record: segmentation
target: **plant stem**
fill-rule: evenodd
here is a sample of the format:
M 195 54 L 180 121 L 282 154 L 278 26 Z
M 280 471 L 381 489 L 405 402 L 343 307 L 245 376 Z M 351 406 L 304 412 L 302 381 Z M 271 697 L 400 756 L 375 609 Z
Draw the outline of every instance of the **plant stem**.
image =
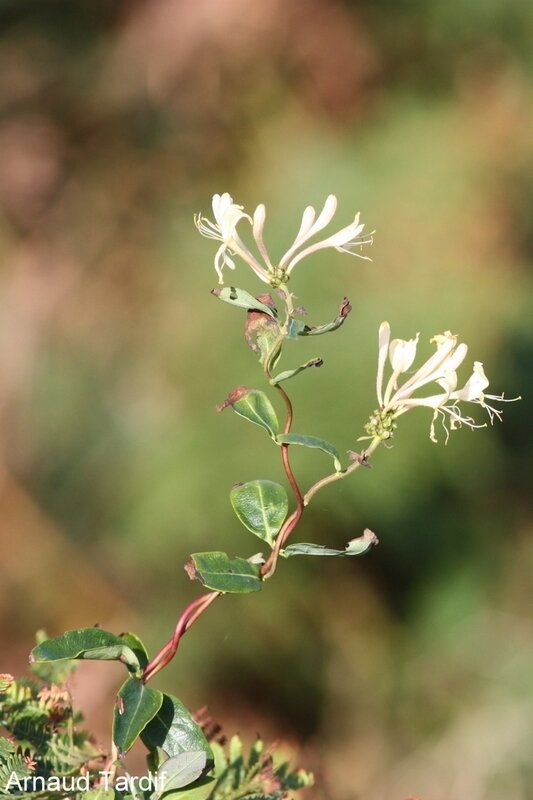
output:
M 168 665 L 173 658 L 178 648 L 182 636 L 221 593 L 215 591 L 201 596 L 189 604 L 182 613 L 177 623 L 173 636 L 160 650 L 144 670 L 143 679 L 145 683 L 152 678 L 155 674 Z
M 289 456 L 289 445 L 281 443 L 281 453 L 284 470 L 297 502 L 297 506 L 293 513 L 287 518 L 278 535 L 273 549 L 269 557 L 261 569 L 263 578 L 268 580 L 275 573 L 280 551 L 290 535 L 300 522 L 304 509 L 304 499 L 291 467 Z M 286 435 L 291 430 L 293 418 L 293 408 L 289 396 L 281 385 L 276 384 L 276 388 L 283 398 L 286 406 L 287 414 L 283 431 Z M 270 359 L 266 359 L 265 370 L 267 378 L 271 380 Z
M 338 480 L 342 479 L 353 472 L 361 466 L 365 465 L 365 463 L 382 441 L 380 437 L 375 437 L 368 448 L 362 452 L 360 458 L 356 460 L 342 472 L 333 473 L 321 479 L 310 488 L 305 495 L 303 501 L 305 506 L 307 506 L 315 493 L 325 486 Z

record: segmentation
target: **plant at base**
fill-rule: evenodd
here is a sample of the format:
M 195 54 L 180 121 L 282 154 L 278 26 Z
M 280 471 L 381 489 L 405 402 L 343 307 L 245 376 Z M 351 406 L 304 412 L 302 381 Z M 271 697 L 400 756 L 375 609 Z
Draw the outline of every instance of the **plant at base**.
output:
M 468 402 L 483 406 L 492 422 L 502 414 L 486 400 L 504 401 L 503 396 L 485 395 L 488 382 L 480 362 L 475 362 L 472 376 L 459 390 L 456 372 L 468 350 L 449 332 L 433 338 L 437 351 L 401 385 L 400 377 L 409 371 L 415 359 L 418 339 L 391 341 L 387 322 L 380 327 L 377 378 L 378 406 L 365 427 L 367 444 L 362 452 L 349 451 L 345 459 L 334 445 L 312 433 L 293 432 L 294 411 L 285 385 L 303 372 L 323 366 L 320 357 L 277 371 L 286 344 L 336 331 L 344 325 L 352 308 L 345 297 L 334 320 L 315 326 L 303 322 L 304 309 L 294 307 L 294 297 L 287 287 L 295 266 L 314 253 L 327 248 L 368 259 L 361 249 L 372 242 L 372 236 L 364 236 L 358 213 L 349 225 L 317 242 L 314 238 L 332 221 L 338 202 L 331 194 L 318 215 L 313 207 L 306 207 L 296 239 L 279 261 L 272 261 L 264 241 L 265 207 L 259 204 L 251 216 L 226 193 L 213 198 L 214 222 L 199 214 L 194 221 L 203 235 L 220 243 L 215 256 L 215 268 L 222 286 L 212 291 L 215 297 L 240 311 L 244 319 L 245 340 L 261 366 L 263 386 L 276 392 L 283 402 L 286 416 L 281 423 L 270 398 L 262 388 L 237 386 L 217 409 L 229 409 L 261 430 L 279 451 L 282 467 L 292 495 L 269 477 L 254 477 L 231 488 L 230 501 L 240 523 L 261 542 L 265 551 L 250 557 L 235 557 L 223 551 L 192 553 L 185 566 L 188 577 L 199 582 L 208 590 L 189 604 L 179 616 L 172 636 L 152 659 L 138 637 L 131 633 L 117 635 L 97 627 L 68 631 L 57 638 L 41 640 L 30 655 L 34 666 L 51 668 L 78 659 L 121 661 L 128 674 L 116 697 L 111 750 L 106 760 L 106 774 L 112 779 L 109 789 L 93 781 L 85 800 L 107 800 L 131 796 L 121 788 L 123 756 L 139 738 L 147 748 L 150 770 L 164 778 L 163 786 L 143 795 L 144 800 L 223 800 L 277 800 L 312 782 L 306 773 L 290 774 L 286 765 L 278 765 L 259 740 L 245 759 L 239 739 L 233 738 L 227 755 L 179 699 L 148 684 L 172 661 L 184 635 L 219 597 L 228 594 L 258 593 L 275 574 L 280 560 L 299 556 L 352 557 L 366 553 L 378 540 L 368 528 L 339 550 L 322 543 L 288 543 L 317 491 L 367 465 L 379 445 L 392 439 L 399 418 L 409 409 L 421 405 L 434 409 L 430 435 L 435 442 L 434 421 L 439 416 L 450 425 L 445 434 L 461 426 L 482 427 L 460 410 L 459 403 Z M 332 465 L 326 475 L 305 490 L 301 487 L 291 465 L 291 447 L 323 451 Z M 234 286 L 224 286 L 223 267 L 236 268 L 234 257 L 240 258 L 274 292 L 254 295 Z M 44 758 L 35 747 L 27 752 L 14 743 L 5 745 L 3 759 L 16 758 L 15 770 L 32 770 L 31 759 Z M 246 225 L 258 251 L 254 254 L 246 245 L 241 232 Z M 439 385 L 439 393 L 419 397 L 419 390 L 432 383 Z M 80 760 L 76 767 L 92 774 L 88 761 Z M 393 371 L 384 386 L 387 358 Z M 35 704 L 37 696 L 30 689 L 26 704 Z M 89 739 L 80 739 L 83 756 Z M 23 765 L 26 754 L 31 760 Z

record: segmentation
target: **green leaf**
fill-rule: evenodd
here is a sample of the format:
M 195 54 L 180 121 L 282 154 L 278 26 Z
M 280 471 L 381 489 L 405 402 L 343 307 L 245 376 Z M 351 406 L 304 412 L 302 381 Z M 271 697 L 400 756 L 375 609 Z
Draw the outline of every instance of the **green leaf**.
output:
M 257 310 L 267 314 L 274 318 L 278 317 L 275 309 L 258 300 L 246 291 L 235 287 L 225 287 L 212 290 L 212 294 L 225 302 L 238 307 L 244 308 L 248 310 Z
M 120 752 L 125 753 L 132 745 L 148 724 L 158 712 L 163 702 L 163 695 L 160 691 L 147 687 L 142 681 L 135 678 L 129 678 L 122 686 L 118 693 L 113 722 L 113 741 Z
M 240 557 L 231 558 L 224 552 L 214 551 L 192 554 L 186 565 L 186 571 L 191 579 L 198 579 L 206 588 L 225 593 L 245 593 L 259 591 L 263 587 L 258 566 Z
M 328 323 L 318 326 L 310 326 L 297 319 L 291 318 L 287 327 L 287 338 L 296 340 L 298 336 L 311 336 L 320 335 L 337 330 L 341 326 L 352 309 L 349 299 L 345 297 L 340 308 L 339 313 L 335 319 Z
M 305 446 L 311 448 L 316 448 L 321 450 L 333 457 L 336 471 L 340 472 L 342 469 L 339 452 L 335 447 L 326 441 L 316 437 L 312 436 L 289 433 L 276 436 L 276 441 L 280 444 L 295 444 Z
M 257 480 L 234 486 L 230 493 L 230 500 L 236 515 L 246 528 L 271 546 L 287 515 L 288 509 L 288 499 L 287 494 L 283 486 L 268 480 Z
M 371 530 L 366 528 L 361 536 L 349 541 L 344 550 L 331 549 L 324 546 L 306 543 L 297 543 L 289 545 L 281 551 L 281 555 L 287 558 L 293 556 L 300 555 L 323 556 L 356 556 L 361 555 L 368 551 L 372 546 L 380 543 L 377 537 Z
M 288 546 L 282 550 L 281 555 L 288 558 L 292 556 L 299 555 L 326 556 L 344 556 L 347 552 L 344 550 L 332 549 L 322 545 L 318 545 L 307 543 L 295 543 Z
M 149 658 L 145 646 L 139 637 L 135 634 L 131 632 L 124 632 L 126 633 L 121 633 L 119 637 L 121 641 L 133 651 L 140 665 L 141 669 L 145 668 L 149 662 Z
M 115 794 L 114 789 L 110 788 L 106 789 L 101 787 L 83 793 L 81 796 L 83 800 L 114 800 Z
M 240 387 L 242 391 L 237 398 L 230 403 L 236 413 L 255 424 L 264 428 L 269 434 L 274 439 L 279 429 L 279 423 L 274 409 L 269 399 L 265 393 L 259 390 Z
M 214 788 L 215 779 L 208 777 L 202 777 L 192 785 L 180 790 L 174 791 L 168 794 L 166 794 L 164 800 L 206 800 L 211 794 Z
M 349 541 L 346 547 L 346 555 L 351 556 L 357 556 L 363 554 L 373 546 L 379 544 L 379 540 L 375 533 L 366 527 L 363 533 L 360 537 L 357 537 Z
M 170 758 L 182 753 L 203 750 L 208 758 L 212 759 L 212 751 L 202 730 L 190 713 L 180 700 L 172 695 L 164 693 L 160 708 L 141 734 L 141 738 L 146 747 L 152 750 L 159 748 L 165 752 Z
M 125 664 L 130 671 L 138 673 L 141 667 L 138 657 L 122 638 L 114 634 L 96 627 L 68 631 L 57 637 L 45 640 L 32 649 L 29 662 L 43 662 L 76 659 L 103 660 L 118 660 Z
M 153 796 L 152 800 L 157 800 L 161 794 L 188 786 L 200 777 L 206 766 L 207 756 L 204 750 L 185 752 L 170 758 L 163 763 L 158 773 L 158 777 L 161 781 L 160 786 L 160 790 Z
M 321 367 L 324 361 L 320 358 L 314 358 L 291 370 L 287 370 L 280 373 L 276 376 L 272 378 L 270 382 L 272 385 L 276 385 L 283 381 L 290 379 L 301 372 L 311 367 Z

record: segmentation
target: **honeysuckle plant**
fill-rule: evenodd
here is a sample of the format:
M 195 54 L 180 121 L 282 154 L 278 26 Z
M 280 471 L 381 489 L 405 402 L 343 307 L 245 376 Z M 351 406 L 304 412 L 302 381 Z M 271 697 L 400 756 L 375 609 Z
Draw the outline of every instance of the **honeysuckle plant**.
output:
M 435 422 L 440 416 L 447 434 L 463 425 L 473 428 L 484 427 L 462 409 L 468 403 L 487 411 L 489 421 L 500 420 L 503 411 L 486 401 L 504 402 L 503 395 L 486 395 L 488 384 L 481 362 L 475 361 L 471 375 L 460 389 L 456 372 L 467 356 L 467 346 L 449 331 L 434 337 L 435 353 L 415 369 L 419 333 L 410 340 L 390 339 L 390 327 L 385 321 L 379 329 L 376 390 L 378 406 L 361 429 L 364 449 L 343 454 L 334 445 L 312 432 L 299 432 L 287 386 L 303 372 L 323 365 L 320 357 L 278 368 L 287 343 L 334 332 L 344 325 L 352 308 L 345 296 L 334 320 L 314 326 L 303 321 L 304 309 L 294 307 L 294 297 L 288 285 L 295 267 L 310 255 L 328 249 L 367 259 L 372 234 L 366 236 L 358 212 L 349 224 L 320 238 L 335 216 L 338 200 L 330 194 L 319 214 L 309 205 L 303 212 L 301 224 L 294 241 L 278 261 L 272 259 L 264 240 L 266 209 L 261 203 L 250 215 L 226 193 L 212 197 L 213 221 L 198 213 L 194 221 L 201 234 L 220 243 L 213 258 L 220 285 L 211 293 L 234 309 L 244 325 L 245 341 L 258 359 L 260 370 L 257 386 L 236 386 L 218 407 L 219 412 L 228 408 L 260 430 L 249 430 L 249 436 L 267 435 L 278 450 L 286 485 L 261 474 L 230 488 L 230 501 L 238 520 L 253 538 L 248 549 L 256 550 L 259 539 L 261 551 L 251 556 L 233 556 L 222 550 L 192 553 L 185 565 L 187 575 L 206 589 L 179 614 L 173 634 L 155 655 L 149 656 L 139 637 L 132 633 L 116 634 L 97 627 L 69 631 L 53 639 L 41 639 L 30 655 L 35 669 L 61 669 L 61 664 L 83 659 L 121 661 L 127 676 L 116 696 L 110 753 L 97 753 L 106 769 L 97 772 L 90 763 L 86 743 L 77 763 L 90 778 L 88 790 L 75 796 L 95 800 L 139 797 L 139 792 L 118 789 L 118 780 L 124 773 L 124 756 L 139 738 L 146 747 L 151 771 L 164 782 L 142 792 L 145 800 L 223 800 L 262 798 L 277 800 L 312 782 L 306 772 L 293 773 L 264 754 L 259 743 L 245 760 L 239 740 L 232 740 L 229 755 L 221 749 L 212 722 L 191 713 L 181 699 L 154 687 L 154 678 L 174 659 L 184 636 L 216 601 L 228 594 L 258 593 L 274 577 L 281 561 L 295 557 L 352 557 L 364 554 L 379 541 L 368 527 L 339 550 L 326 543 L 289 542 L 317 492 L 367 466 L 380 443 L 391 444 L 401 415 L 414 407 L 427 407 L 433 412 L 429 437 L 436 442 Z M 330 465 L 313 485 L 304 487 L 293 470 L 290 456 L 294 447 L 322 450 Z M 224 283 L 226 266 L 234 271 L 238 264 L 250 268 L 263 285 L 257 295 Z M 9 743 L 3 747 L 6 755 L 26 777 L 37 767 L 47 769 L 36 746 L 26 754 Z M 283 400 L 284 416 L 280 421 L 271 399 L 274 392 Z M 12 702 L 2 719 L 2 686 L 0 682 L 0 722 L 11 724 Z M 37 690 L 27 698 L 35 705 L 41 696 Z M 253 240 L 255 253 L 244 243 L 247 238 Z M 0 738 L 0 776 L 2 772 L 2 742 Z M 102 784 L 102 771 L 107 777 L 107 784 Z M 49 685 L 47 697 L 55 696 Z

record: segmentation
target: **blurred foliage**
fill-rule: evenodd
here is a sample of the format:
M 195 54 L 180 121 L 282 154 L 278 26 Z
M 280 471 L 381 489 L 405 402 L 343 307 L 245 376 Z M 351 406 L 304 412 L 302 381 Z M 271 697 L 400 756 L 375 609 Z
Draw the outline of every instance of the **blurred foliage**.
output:
M 452 330 L 470 345 L 469 359 L 483 360 L 492 388 L 525 400 L 506 408 L 504 424 L 488 430 L 456 432 L 447 447 L 430 444 L 424 409 L 401 421 L 392 451 L 378 453 L 373 467 L 321 493 L 302 527 L 302 539 L 340 547 L 369 525 L 382 543 L 360 562 L 316 564 L 292 559 L 262 597 L 228 598 L 208 614 L 184 645 L 166 687 L 187 686 L 190 702 L 208 702 L 227 727 L 299 737 L 321 784 L 336 798 L 398 796 L 523 800 L 531 795 L 531 565 L 529 404 L 533 345 L 530 266 L 533 254 L 533 168 L 529 0 L 411 0 L 407 3 L 325 0 L 248 3 L 243 0 L 124 0 L 110 4 L 99 0 L 4 0 L 0 5 L 0 171 L 1 333 L 0 440 L 3 469 L 83 557 L 88 582 L 97 571 L 137 615 L 152 650 L 168 637 L 178 612 L 195 591 L 181 569 L 188 552 L 214 548 L 245 554 L 246 544 L 227 497 L 233 483 L 258 478 L 281 481 L 281 469 L 266 436 L 213 409 L 237 384 L 257 384 L 256 359 L 245 346 L 238 312 L 208 295 L 216 282 L 211 249 L 192 226 L 193 211 L 208 211 L 212 192 L 226 190 L 247 206 L 266 202 L 268 244 L 279 253 L 295 234 L 302 208 L 336 193 L 340 225 L 357 211 L 376 234 L 371 264 L 319 253 L 295 274 L 292 286 L 314 325 L 333 318 L 345 293 L 355 309 L 342 329 L 329 337 L 299 344 L 298 361 L 321 355 L 325 365 L 293 381 L 297 428 L 353 450 L 375 401 L 377 329 L 385 317 L 401 338 Z M 20 536 L 16 505 L 1 533 L 7 593 L 0 620 L 16 654 L 29 651 L 34 628 L 44 623 L 58 633 L 64 628 L 62 581 L 51 580 L 46 600 L 33 592 L 28 571 L 17 566 L 46 534 Z M 325 455 L 292 456 L 302 486 L 323 474 Z M 91 603 L 77 609 L 78 625 L 95 624 Z M 256 293 L 252 276 L 239 268 L 238 284 Z

